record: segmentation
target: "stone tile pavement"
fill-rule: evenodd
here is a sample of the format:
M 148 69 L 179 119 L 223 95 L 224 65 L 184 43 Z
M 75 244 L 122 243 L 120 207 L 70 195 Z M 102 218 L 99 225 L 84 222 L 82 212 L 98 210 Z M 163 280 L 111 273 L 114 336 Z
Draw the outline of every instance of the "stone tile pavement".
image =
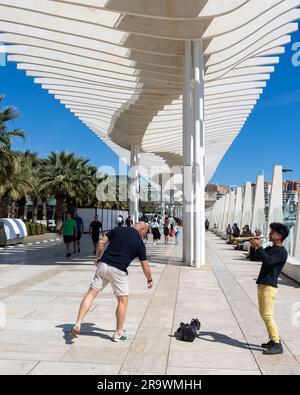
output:
M 214 235 L 207 233 L 207 264 L 199 270 L 184 266 L 181 261 L 181 246 L 147 243 L 155 284 L 153 290 L 148 290 L 139 262 L 133 262 L 130 268 L 129 277 L 131 293 L 126 324 L 131 340 L 125 343 L 112 343 L 111 338 L 114 329 L 115 299 L 110 288 L 106 289 L 96 300 L 77 339 L 72 340 L 69 335 L 82 297 L 89 285 L 95 269 L 92 263 L 92 244 L 86 235 L 83 239 L 81 255 L 73 255 L 71 259 L 65 259 L 63 246 L 59 243 L 9 248 L 0 251 L 0 307 L 6 310 L 6 323 L 0 327 L 0 374 L 74 374 L 119 375 L 134 374 L 245 374 L 250 375 L 273 374 L 300 374 L 300 328 L 293 318 L 293 304 L 300 301 L 300 285 L 282 276 L 276 311 L 276 315 L 285 348 L 285 355 L 270 357 L 263 356 L 259 344 L 266 339 L 266 333 L 258 314 L 255 281 L 260 265 L 246 261 L 243 253 L 234 251 Z M 172 335 L 181 321 L 188 321 L 197 316 L 202 324 L 199 336 L 192 344 L 177 341 Z

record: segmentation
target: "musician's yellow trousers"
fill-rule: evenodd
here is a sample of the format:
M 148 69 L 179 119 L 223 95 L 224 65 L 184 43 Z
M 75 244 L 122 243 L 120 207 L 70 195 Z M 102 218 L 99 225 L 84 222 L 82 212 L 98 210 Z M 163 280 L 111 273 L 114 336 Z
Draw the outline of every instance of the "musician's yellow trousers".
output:
M 259 311 L 262 318 L 264 322 L 269 335 L 269 339 L 277 343 L 281 342 L 280 340 L 276 323 L 273 317 L 274 304 L 276 297 L 278 289 L 271 286 L 259 284 L 258 287 L 258 295 Z

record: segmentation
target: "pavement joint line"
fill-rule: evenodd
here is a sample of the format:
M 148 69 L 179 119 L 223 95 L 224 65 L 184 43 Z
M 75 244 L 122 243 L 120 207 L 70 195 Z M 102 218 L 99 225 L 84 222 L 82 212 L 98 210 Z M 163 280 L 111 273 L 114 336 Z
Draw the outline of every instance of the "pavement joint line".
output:
M 212 252 L 221 263 L 221 264 L 225 270 L 229 272 L 231 276 L 235 281 L 238 286 L 242 291 L 257 312 L 259 316 L 258 307 L 257 305 L 254 301 L 247 293 L 241 285 L 237 280 L 235 275 L 226 264 L 219 255 L 217 250 L 215 250 L 210 246 L 210 242 L 208 239 L 207 243 L 208 247 Z M 241 326 L 240 325 L 228 299 L 225 292 L 224 293 L 223 287 L 219 281 L 218 277 L 216 276 L 215 267 L 214 269 L 215 264 L 209 264 L 212 268 L 221 289 L 225 297 L 241 331 L 249 347 L 249 344 L 245 334 Z M 299 362 L 297 359 L 296 355 L 294 355 L 287 345 L 285 341 L 281 339 L 285 347 L 288 352 L 293 358 L 299 367 Z M 260 365 L 260 363 L 257 359 L 257 358 L 252 349 L 250 349 L 250 350 L 259 369 L 262 375 L 264 374 Z M 228 251 L 230 251 L 229 248 Z
M 37 363 L 25 374 L 28 375 L 39 365 L 41 361 L 37 361 Z
M 248 346 L 253 358 L 262 376 L 264 374 L 263 373 L 259 364 L 250 346 L 243 329 L 240 324 L 238 319 L 224 290 L 223 286 L 220 282 L 219 277 L 216 272 L 215 264 L 212 264 L 208 257 L 208 261 L 221 290 L 226 300 L 235 320 L 243 336 L 244 340 Z M 207 242 L 208 248 L 208 250 L 211 250 L 210 254 L 214 254 L 218 259 L 221 263 L 225 270 L 229 272 L 236 284 L 240 289 L 247 297 L 250 301 L 254 304 L 254 303 L 240 285 L 237 281 L 235 277 L 229 270 L 222 261 L 218 254 L 212 249 L 209 243 L 210 242 Z
M 167 252 L 168 254 L 168 258 L 161 273 L 160 277 L 154 292 L 149 300 L 149 302 L 141 320 L 137 330 L 134 337 L 133 338 L 127 353 L 126 354 L 119 370 L 118 372 L 119 376 L 124 366 L 128 356 L 133 347 L 135 339 L 136 339 L 143 322 L 149 310 L 151 303 L 155 297 L 157 290 L 165 272 L 168 267 L 170 262 L 172 258 L 169 253 L 169 248 Z M 168 354 L 166 362 L 165 371 L 165 375 L 168 368 L 168 359 L 170 346 L 171 342 L 171 337 L 169 340 Z M 171 331 L 172 331 L 173 324 L 175 312 L 175 308 L 173 311 L 173 317 Z M 179 282 L 179 275 L 178 273 L 177 286 Z M 176 296 L 177 298 L 178 287 L 177 289 Z M 176 298 L 175 299 L 175 307 L 176 305 Z
M 173 311 L 173 316 L 171 330 L 173 329 L 175 321 L 175 315 L 177 304 L 179 288 L 179 283 L 182 270 L 182 265 L 179 270 L 176 287 L 177 287 L 176 291 L 175 304 Z M 167 356 L 167 361 L 165 371 L 165 375 L 167 375 L 167 371 L 169 366 L 170 357 L 171 345 L 172 337 L 170 336 L 169 340 L 169 344 Z M 173 336 L 173 333 L 172 334 Z
M 140 328 L 141 328 L 142 324 L 143 321 L 149 309 L 149 307 L 153 298 L 159 283 L 161 280 L 163 274 L 166 269 L 166 265 L 161 273 L 159 280 L 155 289 L 155 291 L 149 299 L 148 303 L 142 318 L 139 324 L 135 334 L 134 337 L 133 337 L 130 345 L 118 372 L 118 376 L 120 374 L 122 369 L 129 354 L 132 348 L 132 346 Z

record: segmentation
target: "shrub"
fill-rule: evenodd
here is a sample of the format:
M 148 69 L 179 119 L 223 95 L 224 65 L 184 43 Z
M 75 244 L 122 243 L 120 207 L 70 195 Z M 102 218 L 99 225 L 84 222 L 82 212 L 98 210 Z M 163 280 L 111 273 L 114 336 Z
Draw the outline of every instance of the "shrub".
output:
M 27 230 L 27 234 L 29 237 L 30 233 L 30 223 L 29 222 L 25 222 L 25 225 Z
M 41 224 L 37 223 L 35 223 L 36 235 L 40 235 L 42 233 L 42 229 Z
M 36 228 L 34 223 L 29 223 L 29 236 L 33 236 L 36 235 Z

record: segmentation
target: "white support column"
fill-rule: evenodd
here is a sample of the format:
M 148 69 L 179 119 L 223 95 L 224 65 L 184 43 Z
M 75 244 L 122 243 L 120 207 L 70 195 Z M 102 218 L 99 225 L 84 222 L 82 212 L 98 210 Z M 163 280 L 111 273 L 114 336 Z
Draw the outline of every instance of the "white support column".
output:
M 130 215 L 133 222 L 134 223 L 138 222 L 139 218 L 139 171 L 138 173 L 139 160 L 138 156 L 139 152 L 139 146 L 137 145 L 132 145 L 131 148 L 131 162 L 130 179 L 131 177 L 130 184 Z
M 218 230 L 220 233 L 223 229 L 223 222 L 225 209 L 226 201 L 226 195 L 224 195 L 221 199 L 220 204 L 221 202 L 220 207 L 218 223 Z
M 193 149 L 194 145 L 193 128 L 192 88 L 192 47 L 191 42 L 187 41 L 185 43 L 184 79 L 183 110 L 183 162 L 184 168 L 183 205 L 183 259 L 188 265 L 192 265 L 194 258 L 194 233 L 193 231 L 194 227 L 193 214 L 194 210 L 193 205 L 194 194 L 193 185 Z
M 230 193 L 229 210 L 228 218 L 227 222 L 232 226 L 234 222 L 234 215 L 236 200 L 236 193 L 235 191 L 231 191 Z
M 236 200 L 234 216 L 234 223 L 237 223 L 239 228 L 241 227 L 242 217 L 242 188 L 240 187 L 238 187 L 236 193 Z
M 299 200 L 298 198 L 299 204 L 298 202 L 297 218 L 295 227 L 294 238 L 294 247 L 293 256 L 297 258 L 298 259 L 300 259 L 300 191 L 299 193 Z
M 252 220 L 251 227 L 252 232 L 256 231 L 254 230 L 256 229 L 260 229 L 263 233 L 264 231 L 266 219 L 265 216 L 265 205 L 264 184 L 264 176 L 261 175 L 257 177 L 256 190 L 254 203 Z
M 164 191 L 164 179 L 163 174 L 159 174 L 159 178 L 160 192 L 160 200 L 161 214 L 163 221 L 165 217 L 165 208 Z
M 241 226 L 244 227 L 245 225 L 249 225 L 250 226 L 252 218 L 252 184 L 251 182 L 247 182 L 245 188 L 244 200 L 243 207 L 242 221 Z
M 193 56 L 194 78 L 194 160 L 195 192 L 194 235 L 195 239 L 194 248 L 194 262 L 196 267 L 199 267 L 205 264 L 205 183 L 204 146 L 205 148 L 204 133 L 204 68 L 203 43 L 200 39 L 199 41 L 193 41 Z
M 218 203 L 218 201 L 216 201 L 213 207 L 212 214 L 211 222 L 210 224 L 210 228 L 213 228 L 213 226 L 215 222 L 216 215 Z
M 218 206 L 217 213 L 216 217 L 215 222 L 218 228 L 218 232 L 220 230 L 221 222 L 221 217 L 222 213 L 221 215 L 223 208 L 223 198 L 222 198 L 218 200 Z
M 284 222 L 283 213 L 283 181 L 282 166 L 275 166 L 274 169 L 272 185 L 270 201 L 269 210 L 267 232 L 270 224 L 274 222 L 278 222 L 282 223 Z
M 219 229 L 223 232 L 225 232 L 228 224 L 228 218 L 229 206 L 230 196 L 228 193 L 225 195 L 224 202 L 224 206 L 222 222 L 221 229 Z

